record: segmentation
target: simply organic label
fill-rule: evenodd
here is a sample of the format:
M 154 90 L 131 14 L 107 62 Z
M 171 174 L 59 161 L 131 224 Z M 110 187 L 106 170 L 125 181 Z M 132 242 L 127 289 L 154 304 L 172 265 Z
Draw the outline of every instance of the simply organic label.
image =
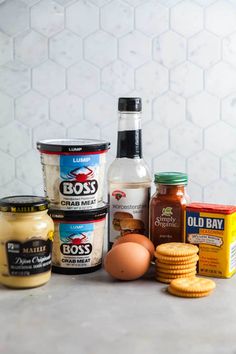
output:
M 183 222 L 183 210 L 182 206 L 178 203 L 170 201 L 162 201 L 152 205 L 152 210 L 150 211 L 151 227 L 151 234 L 155 245 L 156 245 L 168 242 L 182 242 L 183 238 L 182 228 Z
M 158 227 L 165 228 L 174 227 L 174 228 L 178 227 L 177 219 L 173 212 L 173 208 L 169 206 L 167 206 L 161 209 L 161 215 L 157 215 L 155 219 L 155 226 Z

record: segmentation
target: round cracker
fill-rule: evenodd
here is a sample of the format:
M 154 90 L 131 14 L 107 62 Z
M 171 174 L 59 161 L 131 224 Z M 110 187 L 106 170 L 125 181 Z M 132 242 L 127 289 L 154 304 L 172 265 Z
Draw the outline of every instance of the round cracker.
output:
M 176 274 L 180 274 L 178 275 L 182 274 L 183 276 L 183 274 L 196 272 L 196 264 L 192 267 L 188 267 L 190 268 L 186 267 L 185 269 L 176 269 L 164 268 L 157 266 L 156 269 L 158 273 L 161 272 L 161 273 Z
M 165 269 L 176 270 L 183 270 L 196 267 L 196 261 L 190 263 L 182 264 L 175 264 L 163 263 L 157 260 L 156 261 L 155 263 L 157 268 Z
M 182 265 L 195 262 L 198 261 L 199 257 L 197 255 L 191 256 L 193 255 L 189 256 L 176 257 L 170 256 L 164 256 L 155 252 L 154 253 L 154 254 L 158 261 L 162 262 L 160 263 L 175 264 Z
M 156 253 L 165 256 L 179 257 L 186 256 L 191 256 L 197 254 L 199 249 L 196 245 L 194 245 L 187 243 L 172 242 L 168 243 L 165 243 L 160 245 L 156 247 Z
M 212 291 L 215 289 L 216 285 L 214 281 L 210 279 L 205 278 L 193 277 L 191 278 L 183 277 L 180 279 L 176 279 L 172 281 L 171 285 L 172 289 L 174 289 L 178 291 L 192 293 L 198 293 L 203 292 Z
M 174 279 L 190 277 L 194 277 L 196 274 L 196 270 L 193 271 L 188 273 L 182 274 L 175 274 L 159 272 L 160 271 L 156 272 L 156 276 L 163 278 Z
M 195 298 L 204 297 L 209 295 L 213 292 L 212 291 L 200 292 L 195 292 L 197 293 L 191 292 L 193 293 L 183 292 L 179 291 L 171 287 L 171 285 L 169 285 L 168 288 L 168 292 L 173 295 L 180 297 Z
M 170 283 L 174 280 L 177 279 L 176 277 L 175 279 L 166 277 L 167 276 L 162 277 L 157 274 L 156 273 L 155 278 L 156 280 L 160 282 L 166 283 Z M 193 276 L 194 275 L 189 276 L 192 278 Z M 185 277 L 186 279 L 186 276 Z
M 173 279 L 162 278 L 158 276 L 155 276 L 155 279 L 160 282 L 165 283 L 171 283 L 171 282 Z

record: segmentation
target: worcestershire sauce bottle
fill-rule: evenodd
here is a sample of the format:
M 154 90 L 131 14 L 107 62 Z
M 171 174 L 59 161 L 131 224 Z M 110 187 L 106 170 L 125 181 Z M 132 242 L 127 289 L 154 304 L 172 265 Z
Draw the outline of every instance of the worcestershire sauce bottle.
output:
M 108 172 L 108 197 L 110 210 L 109 214 L 108 235 L 108 249 L 110 249 L 115 240 L 120 236 L 130 233 L 138 233 L 148 236 L 148 219 L 151 179 L 148 168 L 142 157 L 142 141 L 141 118 L 142 103 L 140 98 L 136 97 L 132 98 L 119 98 L 118 108 L 119 112 L 117 150 L 117 154 L 116 158 L 110 166 Z

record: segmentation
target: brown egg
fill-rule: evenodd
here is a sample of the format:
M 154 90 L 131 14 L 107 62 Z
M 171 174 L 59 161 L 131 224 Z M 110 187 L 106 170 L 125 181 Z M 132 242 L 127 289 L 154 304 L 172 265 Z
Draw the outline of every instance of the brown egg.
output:
M 151 240 L 147 237 L 143 235 L 139 234 L 127 234 L 125 235 L 120 237 L 114 242 L 113 247 L 114 247 L 122 243 L 129 242 L 134 242 L 139 244 L 146 248 L 150 253 L 152 259 L 154 255 L 155 248 Z
M 104 266 L 106 271 L 112 276 L 117 279 L 124 280 L 133 280 L 138 278 L 145 274 L 149 268 L 150 262 L 150 254 L 148 250 L 140 244 L 132 242 L 125 242 L 118 245 L 114 247 L 106 254 L 104 262 Z

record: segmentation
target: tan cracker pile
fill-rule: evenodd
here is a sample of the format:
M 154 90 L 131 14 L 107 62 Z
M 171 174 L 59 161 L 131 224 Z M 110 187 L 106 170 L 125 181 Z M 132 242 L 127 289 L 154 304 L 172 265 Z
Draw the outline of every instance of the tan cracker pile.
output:
M 172 243 L 167 243 L 157 246 L 155 253 L 156 261 L 155 260 L 156 267 L 155 276 L 156 280 L 166 283 L 170 283 L 173 279 L 194 277 L 196 274 L 196 266 L 198 259 L 198 247 L 190 244 L 182 243 L 170 242 Z

